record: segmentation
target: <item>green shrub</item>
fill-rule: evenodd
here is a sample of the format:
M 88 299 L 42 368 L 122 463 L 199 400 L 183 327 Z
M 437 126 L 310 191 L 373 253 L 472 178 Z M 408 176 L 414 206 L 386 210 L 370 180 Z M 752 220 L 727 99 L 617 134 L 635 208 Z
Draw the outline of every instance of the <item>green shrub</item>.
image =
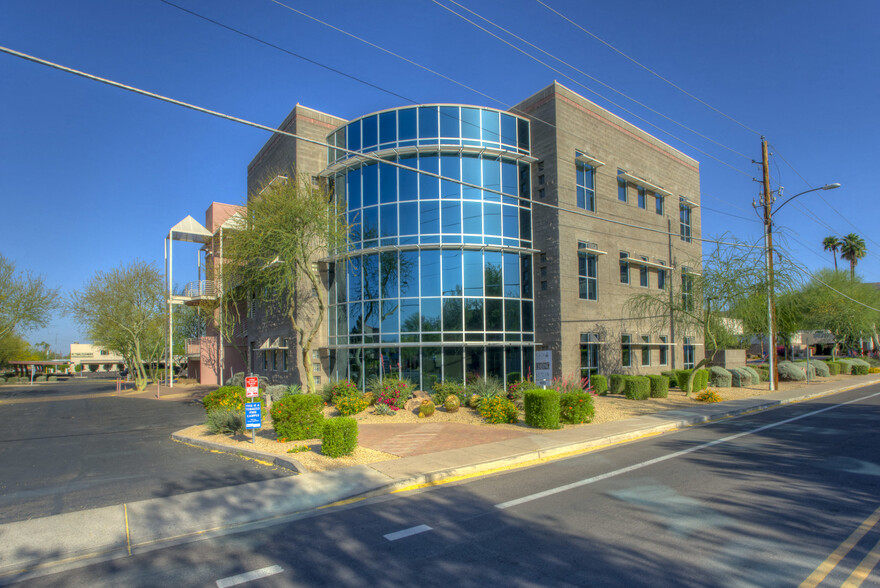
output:
M 817 375 L 816 362 L 811 361 L 809 364 L 805 361 L 798 361 L 793 363 L 799 368 L 802 369 L 810 380 L 815 379 Z
M 340 398 L 351 396 L 360 396 L 362 393 L 358 386 L 353 382 L 347 379 L 343 379 L 329 382 L 322 387 L 320 393 L 322 400 L 326 403 L 336 405 Z
M 329 419 L 324 422 L 321 438 L 322 443 L 321 450 L 322 453 L 332 458 L 336 458 L 353 453 L 358 444 L 358 429 L 356 420 L 349 417 L 338 417 Z
M 512 372 L 506 375 L 506 381 L 508 385 L 516 383 L 522 381 L 521 372 Z
M 370 389 L 374 396 L 374 404 L 386 404 L 392 407 L 392 409 L 402 409 L 412 394 L 413 386 L 408 380 L 395 378 L 390 378 L 386 377 L 380 382 L 376 380 L 371 382 Z
M 880 367 L 880 359 L 868 356 L 864 356 L 862 359 L 869 364 L 870 367 Z
M 607 394 L 609 389 L 608 383 L 606 378 L 602 375 L 598 374 L 593 374 L 590 378 L 590 384 L 592 385 L 593 389 L 598 395 L 603 396 Z
M 457 396 L 461 405 L 465 405 L 467 401 L 467 395 L 463 383 L 452 380 L 447 381 L 441 381 L 435 382 L 432 386 L 433 391 L 432 400 L 437 404 L 442 404 L 449 395 L 453 395 Z
M 781 361 L 778 365 L 779 377 L 781 380 L 788 381 L 802 381 L 806 380 L 806 375 L 805 371 L 795 364 L 789 361 Z
M 731 387 L 732 383 L 732 375 L 730 371 L 720 366 L 713 366 L 709 368 L 710 376 L 710 385 L 717 387 Z
M 743 369 L 749 373 L 751 377 L 751 384 L 756 385 L 760 383 L 761 379 L 759 374 L 757 370 L 750 366 L 745 366 L 741 369 Z
M 7 384 L 8 383 L 18 383 L 19 381 L 19 377 L 17 376 L 11 376 L 6 379 Z
M 709 370 L 702 368 L 698 370 L 694 380 L 694 391 L 707 389 L 709 380 Z
M 507 398 L 514 401 L 519 401 L 523 399 L 523 395 L 526 390 L 539 388 L 539 386 L 530 380 L 523 380 L 507 384 Z
M 679 388 L 683 391 L 687 391 L 687 384 L 691 371 L 692 370 L 675 370 L 676 378 L 676 382 Z M 696 389 L 696 379 L 695 377 L 694 389 Z
M 835 361 L 828 360 L 823 362 L 828 369 L 830 375 L 832 376 L 840 374 L 841 368 L 840 364 Z
M 382 416 L 394 416 L 396 413 L 396 411 L 392 409 L 389 405 L 385 404 L 374 404 L 374 414 Z
M 335 405 L 340 414 L 345 417 L 359 413 L 366 409 L 369 405 L 369 401 L 362 394 L 358 393 L 338 397 L 336 401 Z
M 870 367 L 869 365 L 854 364 L 852 369 L 853 375 L 866 375 L 869 373 Z
M 488 399 L 507 396 L 507 392 L 504 387 L 501 381 L 492 377 L 484 378 L 479 376 L 470 380 L 467 386 L 467 393 L 472 397 L 477 396 L 477 407 L 484 401 Z
M 296 440 L 311 439 L 320 437 L 325 418 L 322 411 L 324 403 L 322 397 L 317 394 L 286 395 L 273 405 L 271 412 L 272 422 L 278 438 L 286 440 Z
M 286 394 L 288 389 L 286 385 L 270 385 L 266 387 L 265 393 L 273 402 L 277 402 L 279 400 Z
M 245 414 L 243 409 L 222 408 L 216 408 L 207 411 L 205 425 L 210 432 L 216 434 L 244 434 L 246 431 L 246 423 Z
M 839 359 L 834 362 L 839 366 L 840 371 L 838 372 L 841 374 L 845 374 L 847 375 L 852 373 L 852 364 L 842 359 Z
M 296 394 L 300 394 L 303 392 L 301 386 L 296 384 L 292 384 L 288 386 L 285 394 L 288 395 Z
M 668 378 L 670 386 L 677 386 L 677 370 L 669 370 L 663 371 L 660 374 Z
M 516 406 L 513 401 L 503 396 L 485 397 L 480 403 L 478 409 L 479 414 L 488 422 L 493 424 L 506 423 L 514 424 L 518 422 L 519 416 Z
M 591 422 L 595 414 L 595 410 L 593 398 L 591 394 L 584 392 L 568 392 L 560 395 L 560 420 L 565 423 L 576 424 L 587 423 Z
M 608 392 L 614 394 L 619 394 L 624 393 L 625 383 L 627 376 L 622 374 L 609 374 L 608 388 Z
M 770 371 L 768 366 L 764 365 L 760 365 L 755 368 L 759 375 L 761 381 L 765 381 L 765 382 L 770 380 Z
M 57 382 L 58 380 L 58 378 L 56 376 L 52 375 L 50 376 L 48 376 L 47 381 L 50 382 Z
M 203 398 L 203 402 L 204 408 L 208 411 L 215 409 L 229 409 L 244 410 L 244 403 L 260 401 L 262 403 L 263 398 L 247 398 L 245 388 L 240 386 L 223 386 L 212 392 Z
M 650 381 L 650 396 L 653 398 L 668 398 L 669 380 L 666 376 L 660 375 L 649 375 L 648 377 Z
M 650 397 L 651 385 L 650 379 L 645 376 L 633 376 L 626 379 L 624 393 L 625 397 L 632 400 L 643 400 Z
M 525 418 L 525 422 L 530 426 L 543 429 L 557 429 L 561 426 L 559 425 L 560 411 L 560 396 L 558 392 L 554 390 L 535 389 L 526 391 L 524 395 Z
M 819 377 L 830 377 L 830 370 L 828 366 L 825 362 L 821 361 L 811 360 L 809 363 L 815 371 L 815 375 Z M 802 363 L 806 364 L 806 362 L 798 362 Z
M 47 376 L 43 375 L 38 375 L 40 376 L 35 376 L 33 381 L 36 382 L 46 382 L 47 380 Z
M 741 368 L 732 368 L 730 371 L 732 377 L 731 380 L 731 386 L 736 387 L 741 387 L 746 386 L 751 384 L 751 375 L 747 372 Z
M 245 383 L 245 376 L 244 372 L 239 372 L 234 374 L 224 382 L 224 386 L 232 386 L 243 387 Z

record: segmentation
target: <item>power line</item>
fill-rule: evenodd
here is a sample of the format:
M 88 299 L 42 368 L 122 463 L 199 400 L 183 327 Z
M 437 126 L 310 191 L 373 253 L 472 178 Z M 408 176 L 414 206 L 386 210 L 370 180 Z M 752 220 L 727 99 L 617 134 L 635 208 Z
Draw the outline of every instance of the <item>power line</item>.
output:
M 704 101 L 656 72 L 597 36 L 585 28 L 554 9 L 541 0 L 536 0 L 536 2 L 563 19 L 612 50 L 674 88 L 703 105 L 754 134 L 758 135 L 762 134 Z
M 789 262 L 798 267 L 812 278 L 813 280 L 841 296 L 874 312 L 880 312 L 880 309 L 872 307 L 865 303 L 855 299 L 831 286 L 819 278 L 802 264 L 796 261 L 786 253 L 785 255 L 789 260 Z

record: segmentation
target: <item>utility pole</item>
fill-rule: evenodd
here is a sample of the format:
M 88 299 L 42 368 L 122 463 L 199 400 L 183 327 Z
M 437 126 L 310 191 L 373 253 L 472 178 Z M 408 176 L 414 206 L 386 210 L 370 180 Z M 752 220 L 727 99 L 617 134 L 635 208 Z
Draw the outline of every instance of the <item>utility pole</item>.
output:
M 770 391 L 777 391 L 779 386 L 776 347 L 776 326 L 775 295 L 773 267 L 772 220 L 772 196 L 770 188 L 769 173 L 768 150 L 767 143 L 763 135 L 761 139 L 762 155 L 763 185 L 763 196 L 765 235 L 767 276 L 768 284 L 768 301 L 769 343 L 768 356 L 770 372 Z

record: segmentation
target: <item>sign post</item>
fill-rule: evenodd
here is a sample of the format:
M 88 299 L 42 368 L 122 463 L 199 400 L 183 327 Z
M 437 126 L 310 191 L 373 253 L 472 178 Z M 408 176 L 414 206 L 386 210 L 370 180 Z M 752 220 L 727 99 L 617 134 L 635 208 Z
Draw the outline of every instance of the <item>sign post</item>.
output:
M 552 350 L 542 350 L 540 351 L 535 351 L 535 383 L 543 387 L 550 385 L 552 380 Z
M 252 443 L 255 444 L 255 430 L 261 427 L 261 402 L 249 402 L 244 405 L 245 409 L 246 429 L 250 429 L 252 432 Z

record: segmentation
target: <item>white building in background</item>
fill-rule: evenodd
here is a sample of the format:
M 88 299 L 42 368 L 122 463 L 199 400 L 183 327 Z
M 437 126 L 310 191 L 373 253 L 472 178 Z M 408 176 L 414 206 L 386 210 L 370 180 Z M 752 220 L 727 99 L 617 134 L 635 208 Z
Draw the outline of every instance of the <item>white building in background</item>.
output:
M 86 371 L 99 372 L 118 371 L 124 368 L 124 360 L 122 356 L 97 345 L 89 344 L 72 343 L 70 346 L 70 363 L 73 369 L 78 365 L 83 365 L 82 370 Z

